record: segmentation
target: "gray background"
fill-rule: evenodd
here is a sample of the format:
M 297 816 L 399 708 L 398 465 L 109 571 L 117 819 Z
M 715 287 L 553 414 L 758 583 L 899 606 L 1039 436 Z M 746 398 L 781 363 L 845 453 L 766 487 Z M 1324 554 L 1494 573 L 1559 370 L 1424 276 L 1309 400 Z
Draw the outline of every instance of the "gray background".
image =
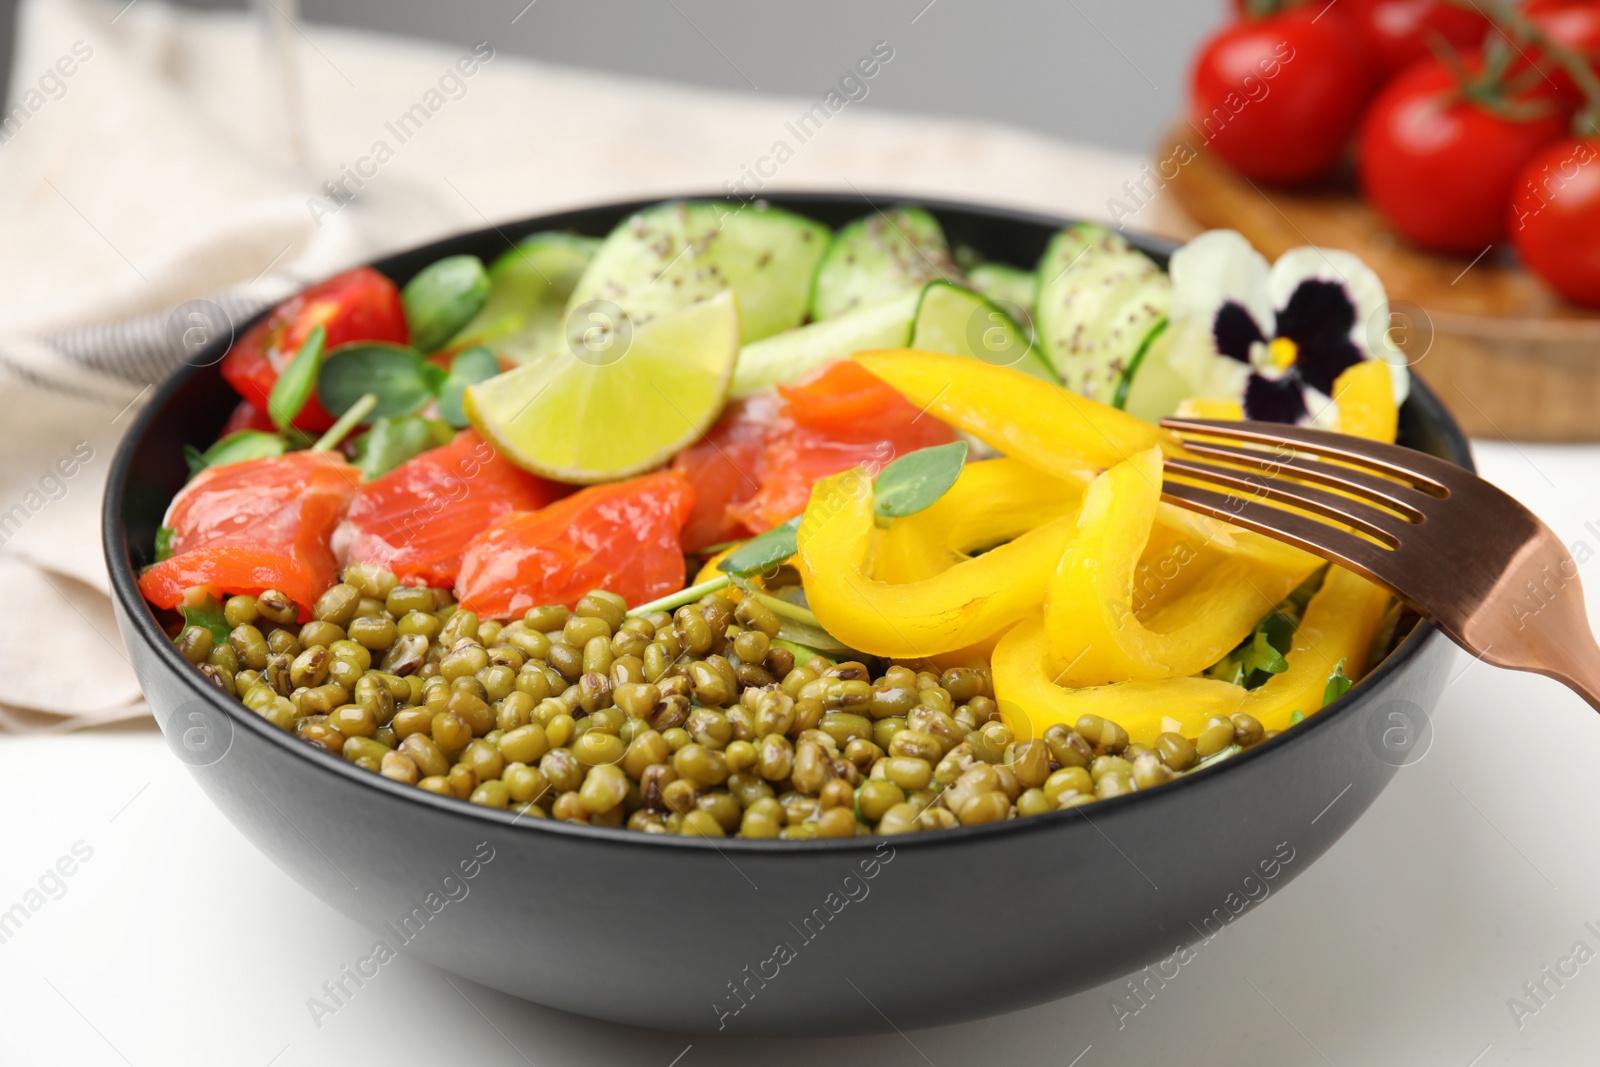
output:
M 1205 34 L 1224 19 L 1223 0 L 932 0 L 814 0 L 780 3 L 769 0 L 537 0 L 523 12 L 527 0 L 301 0 L 304 19 L 458 43 L 487 39 L 506 52 L 585 68 L 662 78 L 708 87 L 814 96 L 829 86 L 878 39 L 895 46 L 891 77 L 876 77 L 862 106 L 906 112 L 990 120 L 1131 152 L 1144 153 L 1182 106 L 1190 56 Z M 0 55 L 8 68 L 15 0 L 0 0 Z M 183 0 L 183 7 L 243 8 L 244 0 Z

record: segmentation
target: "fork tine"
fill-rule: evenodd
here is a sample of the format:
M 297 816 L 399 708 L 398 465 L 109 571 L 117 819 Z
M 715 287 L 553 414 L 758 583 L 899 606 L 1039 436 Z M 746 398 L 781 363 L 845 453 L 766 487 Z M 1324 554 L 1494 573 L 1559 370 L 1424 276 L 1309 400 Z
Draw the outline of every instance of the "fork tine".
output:
M 1399 546 L 1399 529 L 1412 525 L 1411 520 L 1399 518 L 1359 501 L 1310 486 L 1283 479 L 1188 460 L 1168 459 L 1165 463 L 1166 472 L 1232 490 L 1242 490 L 1250 495 L 1292 505 L 1355 528 L 1393 548 Z
M 1385 563 L 1393 556 L 1392 552 L 1352 534 L 1307 517 L 1249 500 L 1179 483 L 1164 483 L 1162 497 L 1168 501 L 1226 522 L 1285 542 L 1351 570 L 1401 595 L 1406 596 L 1384 572 L 1392 568 Z
M 1423 522 L 1425 517 L 1420 505 L 1432 498 L 1411 486 L 1367 471 L 1294 455 L 1286 456 L 1253 448 L 1236 447 L 1186 439 L 1183 443 L 1185 451 L 1197 456 L 1253 466 L 1270 474 L 1285 473 L 1294 478 L 1341 490 L 1398 512 L 1412 522 Z
M 1176 432 L 1272 446 L 1286 443 L 1322 456 L 1343 461 L 1405 481 L 1434 496 L 1449 496 L 1451 482 L 1458 482 L 1463 471 L 1454 465 L 1434 457 L 1398 446 L 1369 441 L 1349 435 L 1276 423 L 1198 419 L 1170 418 L 1161 420 L 1161 426 Z

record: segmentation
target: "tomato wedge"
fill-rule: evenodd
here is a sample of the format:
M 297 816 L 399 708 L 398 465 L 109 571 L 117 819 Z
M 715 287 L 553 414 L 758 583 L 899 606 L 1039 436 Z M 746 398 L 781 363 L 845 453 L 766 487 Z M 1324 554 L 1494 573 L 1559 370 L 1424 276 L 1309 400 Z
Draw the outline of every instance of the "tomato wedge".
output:
M 590 487 L 537 511 L 512 512 L 501 517 L 470 544 L 462 561 L 456 590 L 461 606 L 485 618 L 510 619 L 540 605 L 563 604 L 570 606 L 590 590 L 607 589 L 636 606 L 683 588 L 686 575 L 680 535 L 694 507 L 695 490 L 681 473 L 670 470 L 616 483 Z
M 773 423 L 777 420 L 778 402 L 769 394 L 731 403 L 725 413 L 700 442 L 680 452 L 671 467 L 684 475 L 695 489 L 695 505 L 683 533 L 684 551 L 693 553 L 710 546 L 750 537 L 753 532 L 729 512 L 730 506 L 744 503 L 760 489 L 759 467 Z
M 369 267 L 360 267 L 322 282 L 286 300 L 234 343 L 221 365 L 222 375 L 247 402 L 265 413 L 274 383 L 316 324 L 326 328 L 326 347 L 362 340 L 406 342 L 409 335 L 399 291 L 387 277 Z M 294 423 L 297 427 L 314 432 L 327 429 L 334 421 L 314 394 Z
M 330 453 L 297 452 L 206 469 L 179 492 L 169 508 L 165 523 L 172 531 L 172 557 L 147 569 L 140 578 L 140 589 L 151 603 L 168 609 L 184 602 L 191 590 L 202 589 L 215 594 L 259 593 L 270 588 L 281 590 L 301 606 L 301 619 L 309 619 L 309 606 L 337 580 L 337 564 L 328 541 L 359 485 L 360 473 L 342 458 Z
M 759 464 L 760 489 L 744 501 L 729 506 L 728 514 L 754 532 L 766 531 L 804 511 L 814 482 L 861 464 L 874 473 L 893 459 L 918 449 L 955 441 L 956 433 L 943 422 L 918 410 L 896 391 L 851 360 L 832 364 L 796 386 L 780 386 L 778 392 L 786 400 L 785 419 L 770 433 Z
M 567 494 L 570 488 L 522 471 L 471 430 L 462 430 L 448 445 L 421 454 L 361 488 L 353 499 L 345 519 L 333 535 L 333 550 L 340 563 L 373 562 L 393 572 L 403 583 L 450 587 L 455 583 L 467 545 L 506 512 L 538 510 Z

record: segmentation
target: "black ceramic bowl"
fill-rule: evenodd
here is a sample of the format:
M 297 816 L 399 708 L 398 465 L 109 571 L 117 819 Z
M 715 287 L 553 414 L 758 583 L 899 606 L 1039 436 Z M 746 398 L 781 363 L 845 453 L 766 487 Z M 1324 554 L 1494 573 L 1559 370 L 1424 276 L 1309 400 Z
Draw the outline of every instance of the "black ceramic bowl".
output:
M 441 798 L 357 768 L 281 731 L 213 690 L 178 654 L 139 595 L 136 581 L 168 502 L 186 478 L 181 445 L 213 440 L 235 400 L 213 364 L 184 370 L 167 382 L 136 422 L 116 456 L 105 501 L 104 536 L 118 619 L 148 700 L 174 752 L 238 829 L 314 895 L 368 927 L 395 952 L 412 952 L 446 970 L 540 1004 L 648 1028 L 746 1034 L 838 1034 L 949 1023 L 1048 1001 L 1134 971 L 1208 935 L 1303 871 L 1363 813 L 1404 758 L 1383 744 L 1397 714 L 1419 727 L 1444 687 L 1452 646 L 1426 623 L 1352 692 L 1300 726 L 1220 765 L 1158 789 L 1060 813 L 912 837 L 825 842 L 709 841 L 534 820 Z M 553 228 L 600 236 L 641 204 L 628 203 L 557 214 L 451 238 L 374 264 L 400 284 L 441 255 L 472 252 L 488 260 L 524 234 Z M 1033 265 L 1061 220 L 954 204 L 929 205 L 952 239 L 1003 263 Z M 1403 443 L 1469 466 L 1468 445 L 1438 400 L 1417 382 L 1400 418 Z M 835 226 L 871 210 L 860 196 L 788 195 L 772 201 Z M 1136 243 L 1162 260 L 1171 247 L 1136 236 Z

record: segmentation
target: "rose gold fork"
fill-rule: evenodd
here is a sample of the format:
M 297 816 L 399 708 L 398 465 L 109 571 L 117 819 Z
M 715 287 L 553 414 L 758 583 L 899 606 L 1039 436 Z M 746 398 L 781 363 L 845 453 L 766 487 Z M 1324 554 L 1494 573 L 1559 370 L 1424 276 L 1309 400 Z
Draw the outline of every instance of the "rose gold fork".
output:
M 1188 454 L 1231 464 L 1226 466 L 1184 458 L 1167 459 L 1163 497 L 1173 503 L 1293 545 L 1367 577 L 1418 607 L 1461 647 L 1493 665 L 1545 675 L 1564 683 L 1600 711 L 1600 650 L 1590 629 L 1576 563 L 1556 535 L 1524 506 L 1489 483 L 1449 462 L 1405 448 L 1325 431 L 1267 423 L 1172 418 L 1161 425 L 1180 434 Z M 1286 504 L 1341 524 L 1343 528 L 1263 502 Z M 1222 493 L 1189 482 L 1228 489 Z

